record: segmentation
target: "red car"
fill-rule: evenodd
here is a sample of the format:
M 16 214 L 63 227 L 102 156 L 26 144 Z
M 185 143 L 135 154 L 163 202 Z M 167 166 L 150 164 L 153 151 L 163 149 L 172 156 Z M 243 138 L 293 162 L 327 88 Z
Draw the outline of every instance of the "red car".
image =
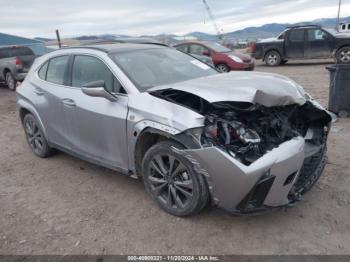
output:
M 212 58 L 214 64 L 218 71 L 223 72 L 228 72 L 232 70 L 253 70 L 255 66 L 254 59 L 249 55 L 243 54 L 239 52 L 231 50 L 225 47 L 218 43 L 214 42 L 206 42 L 192 41 L 178 44 L 174 46 L 177 50 L 193 55 L 198 56 L 208 56 Z

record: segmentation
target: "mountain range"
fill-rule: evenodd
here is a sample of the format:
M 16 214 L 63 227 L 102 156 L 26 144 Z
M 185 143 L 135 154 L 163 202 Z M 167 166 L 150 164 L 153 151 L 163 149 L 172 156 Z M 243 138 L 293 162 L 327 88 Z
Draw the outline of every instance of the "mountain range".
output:
M 234 40 L 255 40 L 261 38 L 265 38 L 277 36 L 281 32 L 286 28 L 290 26 L 300 25 L 315 24 L 320 25 L 327 28 L 335 28 L 336 24 L 336 18 L 323 18 L 311 21 L 306 21 L 292 24 L 290 23 L 271 23 L 256 27 L 248 27 L 244 29 L 231 32 L 224 34 L 224 38 Z M 129 37 L 126 35 L 104 34 L 102 35 L 86 35 L 75 37 L 72 39 L 81 40 L 113 40 L 119 37 Z M 195 37 L 198 39 L 208 41 L 214 41 L 218 40 L 218 35 L 209 34 L 202 32 L 192 32 L 185 35 L 185 37 Z M 153 37 L 157 39 L 165 39 L 175 37 L 177 36 L 173 34 L 160 34 L 158 35 L 145 35 L 142 37 Z M 48 41 L 53 39 L 42 38 L 38 37 L 34 38 L 42 41 Z M 350 17 L 345 17 L 340 20 L 343 21 L 350 21 Z

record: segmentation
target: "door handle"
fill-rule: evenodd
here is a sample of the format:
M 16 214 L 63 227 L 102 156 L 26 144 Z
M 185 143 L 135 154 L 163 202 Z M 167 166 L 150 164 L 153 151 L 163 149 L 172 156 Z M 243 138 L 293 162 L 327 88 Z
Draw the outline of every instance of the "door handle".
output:
M 35 88 L 34 91 L 35 94 L 39 96 L 46 94 L 40 89 L 38 88 Z
M 76 105 L 77 104 L 73 101 L 75 100 L 69 99 L 62 99 L 63 104 L 70 107 L 75 107 Z

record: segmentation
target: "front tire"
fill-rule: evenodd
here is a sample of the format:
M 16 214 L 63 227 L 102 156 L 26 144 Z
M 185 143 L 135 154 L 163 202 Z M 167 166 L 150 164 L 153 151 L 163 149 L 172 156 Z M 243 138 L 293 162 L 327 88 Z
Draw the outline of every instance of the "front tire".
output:
M 16 89 L 17 82 L 13 76 L 11 72 L 7 72 L 5 76 L 6 82 L 6 83 L 8 87 L 11 91 L 15 91 Z
M 276 51 L 272 50 L 272 51 L 267 52 L 264 59 L 266 64 L 266 65 L 271 66 L 271 67 L 280 65 L 282 60 L 281 55 Z
M 33 153 L 37 156 L 43 158 L 45 158 L 51 155 L 53 151 L 53 149 L 49 146 L 47 141 L 42 130 L 41 130 L 40 126 L 37 121 L 33 115 L 29 113 L 29 114 L 25 115 L 24 119 L 23 120 L 23 126 L 25 131 L 26 139 Z
M 216 69 L 221 73 L 226 73 L 230 71 L 230 68 L 225 64 L 218 64 L 217 66 L 216 64 Z
M 337 51 L 336 55 L 336 59 L 337 63 L 342 64 L 349 64 L 350 62 L 350 46 L 345 46 Z
M 155 202 L 165 211 L 176 216 L 188 216 L 196 213 L 203 209 L 208 202 L 209 194 L 207 185 L 203 176 L 195 171 L 192 163 L 186 158 L 171 148 L 183 149 L 183 146 L 172 141 L 163 141 L 156 144 L 149 149 L 145 155 L 142 165 L 143 177 L 144 184 L 147 191 L 152 197 Z

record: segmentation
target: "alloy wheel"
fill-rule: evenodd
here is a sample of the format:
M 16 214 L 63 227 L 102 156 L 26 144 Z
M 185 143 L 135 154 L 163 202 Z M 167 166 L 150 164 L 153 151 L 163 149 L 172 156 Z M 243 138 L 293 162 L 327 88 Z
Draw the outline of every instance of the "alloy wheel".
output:
M 28 142 L 33 151 L 38 154 L 41 154 L 44 148 L 44 139 L 42 134 L 39 128 L 35 122 L 31 119 L 27 119 L 25 123 L 25 131 Z
M 278 60 L 278 59 L 277 55 L 273 54 L 270 54 L 267 59 L 268 59 L 268 63 L 271 65 L 276 65 Z
M 193 182 L 190 174 L 188 170 L 182 162 L 174 156 L 170 155 L 165 155 L 163 154 L 154 156 L 150 164 L 150 174 L 147 179 L 149 180 L 150 184 L 150 188 L 153 194 L 165 205 L 171 208 L 182 209 L 186 207 L 193 199 Z
M 16 82 L 12 75 L 9 73 L 7 73 L 6 76 L 6 83 L 9 89 L 11 90 L 15 90 L 16 88 Z
M 350 61 L 350 49 L 346 49 L 346 50 L 341 51 L 340 56 L 340 61 L 344 63 L 349 63 Z
M 227 66 L 223 64 L 222 64 L 220 65 L 219 65 L 216 67 L 219 72 L 224 73 L 229 72 L 229 70 Z

